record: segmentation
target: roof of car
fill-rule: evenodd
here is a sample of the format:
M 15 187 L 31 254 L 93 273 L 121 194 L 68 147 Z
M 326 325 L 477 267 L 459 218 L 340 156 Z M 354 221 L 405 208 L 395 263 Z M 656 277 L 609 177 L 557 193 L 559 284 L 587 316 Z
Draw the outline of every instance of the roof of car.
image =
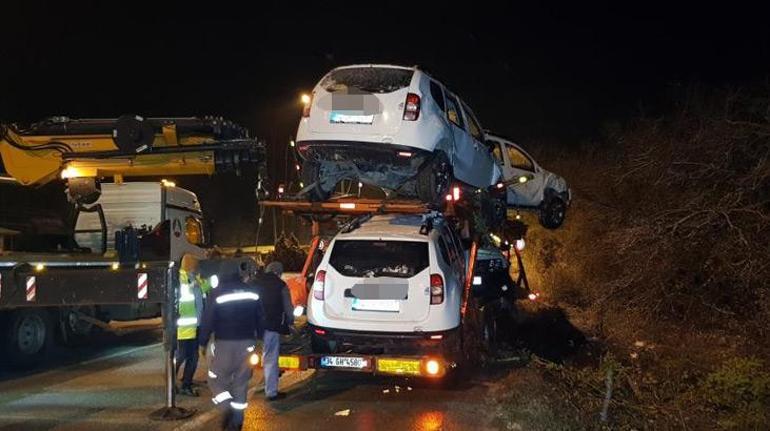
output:
M 419 234 L 423 221 L 422 216 L 413 214 L 409 215 L 392 214 L 386 215 L 376 215 L 361 224 L 358 228 L 346 233 L 340 233 L 337 237 L 342 239 L 365 238 L 404 238 L 423 241 L 427 240 L 427 236 Z
M 392 68 L 410 70 L 420 70 L 415 66 L 406 66 L 387 64 L 356 64 L 350 65 L 340 66 L 333 69 L 334 70 L 346 69 L 353 68 L 369 67 L 384 68 Z

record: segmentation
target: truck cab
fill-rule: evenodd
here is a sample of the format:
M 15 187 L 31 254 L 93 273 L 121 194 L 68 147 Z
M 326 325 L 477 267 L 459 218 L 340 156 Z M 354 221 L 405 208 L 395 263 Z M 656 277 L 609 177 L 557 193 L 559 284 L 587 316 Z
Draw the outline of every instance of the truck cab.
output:
M 95 325 L 94 319 L 103 327 L 109 326 L 109 322 L 156 318 L 160 316 L 163 286 L 169 283 L 169 267 L 177 266 L 183 256 L 188 254 L 201 258 L 206 257 L 204 221 L 196 194 L 165 181 L 103 184 L 100 198 L 91 205 L 82 205 L 75 216 L 73 234 L 75 247 L 57 252 L 39 252 L 4 250 L 0 255 L 0 327 L 4 349 L 3 355 L 13 363 L 33 363 L 42 357 L 55 336 L 68 344 L 79 344 L 90 336 Z

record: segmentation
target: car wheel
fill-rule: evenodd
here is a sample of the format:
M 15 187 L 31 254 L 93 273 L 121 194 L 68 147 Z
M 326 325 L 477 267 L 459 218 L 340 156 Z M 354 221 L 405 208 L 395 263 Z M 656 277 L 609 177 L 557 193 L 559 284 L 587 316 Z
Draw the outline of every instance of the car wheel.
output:
M 446 154 L 442 153 L 438 153 L 417 175 L 416 184 L 416 190 L 418 198 L 423 202 L 430 203 L 437 205 L 441 204 L 445 195 L 449 188 L 453 179 L 452 169 Z
M 47 312 L 40 309 L 22 309 L 10 313 L 5 326 L 5 357 L 13 366 L 26 367 L 34 366 L 42 360 L 51 343 L 52 333 L 51 321 Z
M 304 159 L 301 172 L 301 179 L 305 185 L 313 184 L 313 186 L 308 193 L 308 197 L 310 200 L 315 202 L 328 200 L 332 193 L 331 189 L 328 191 L 321 188 L 320 173 L 320 167 L 318 163 L 308 159 Z
M 566 214 L 567 206 L 563 199 L 553 193 L 552 195 L 547 196 L 541 205 L 539 212 L 539 221 L 542 226 L 549 229 L 555 229 L 559 227 L 563 224 Z

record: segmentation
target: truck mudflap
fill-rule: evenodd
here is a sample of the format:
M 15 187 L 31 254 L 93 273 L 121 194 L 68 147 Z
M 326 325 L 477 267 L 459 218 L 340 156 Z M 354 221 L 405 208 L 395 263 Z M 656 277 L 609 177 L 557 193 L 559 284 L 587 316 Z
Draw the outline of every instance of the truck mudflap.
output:
M 457 363 L 450 361 L 439 355 L 414 356 L 350 354 L 288 354 L 279 356 L 279 369 L 289 371 L 302 371 L 310 369 L 319 369 L 365 373 L 380 375 L 387 375 L 411 377 L 442 378 L 453 369 L 457 367 Z M 256 351 L 251 355 L 250 362 L 256 368 L 263 368 L 262 352 Z
M 0 262 L 0 309 L 7 308 L 42 306 L 64 306 L 109 304 L 160 303 L 165 302 L 165 289 L 169 282 L 168 278 L 169 262 L 125 266 L 118 264 L 109 264 L 99 267 L 80 265 L 56 266 L 20 264 L 16 265 L 11 262 Z

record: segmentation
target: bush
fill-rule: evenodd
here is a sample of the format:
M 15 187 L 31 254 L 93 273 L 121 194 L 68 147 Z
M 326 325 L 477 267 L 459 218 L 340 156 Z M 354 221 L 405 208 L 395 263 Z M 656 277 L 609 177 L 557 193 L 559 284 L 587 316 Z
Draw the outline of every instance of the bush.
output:
M 768 414 L 770 410 L 770 373 L 763 370 L 763 362 L 754 357 L 742 358 L 731 358 L 706 377 L 700 389 L 700 395 L 720 412 L 719 424 L 724 428 L 733 429 L 770 429 L 770 418 Z

